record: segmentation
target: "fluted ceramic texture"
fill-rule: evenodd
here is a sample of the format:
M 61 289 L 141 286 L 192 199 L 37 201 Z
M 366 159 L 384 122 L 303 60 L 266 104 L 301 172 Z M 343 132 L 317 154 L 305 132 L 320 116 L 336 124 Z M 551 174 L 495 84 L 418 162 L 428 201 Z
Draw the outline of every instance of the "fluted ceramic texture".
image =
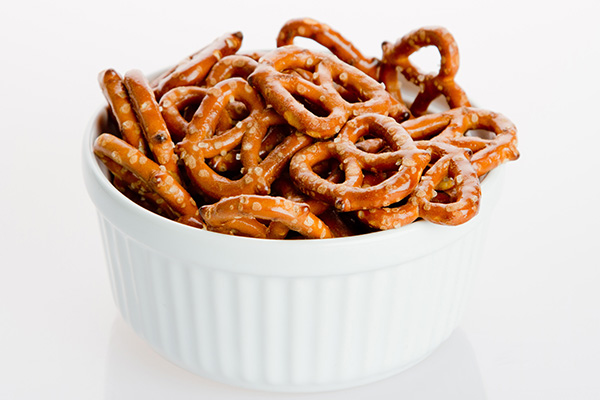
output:
M 272 277 L 242 274 L 213 269 L 210 265 L 180 261 L 146 246 L 121 232 L 100 215 L 114 299 L 123 316 L 137 332 L 169 360 L 193 372 L 222 382 L 268 390 L 297 391 L 329 390 L 377 380 L 406 368 L 422 359 L 443 342 L 455 328 L 463 311 L 476 267 L 484 227 L 480 224 L 459 241 L 406 264 L 395 265 L 359 273 L 311 277 Z

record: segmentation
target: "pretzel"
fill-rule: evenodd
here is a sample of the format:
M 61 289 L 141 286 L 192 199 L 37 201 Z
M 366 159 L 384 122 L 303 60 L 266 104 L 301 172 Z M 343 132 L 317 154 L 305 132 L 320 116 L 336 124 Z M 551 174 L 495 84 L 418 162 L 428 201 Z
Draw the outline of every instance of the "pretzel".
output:
M 98 80 L 116 122 L 115 135 L 101 133 L 94 145 L 94 152 L 112 174 L 114 187 L 140 206 L 185 225 L 220 233 L 267 239 L 320 238 L 341 237 L 404 226 L 420 219 L 447 226 L 465 223 L 478 213 L 481 194 L 480 178 L 501 163 L 519 158 L 515 125 L 499 113 L 473 107 L 455 79 L 458 68 L 458 50 L 453 36 L 442 27 L 426 27 L 410 32 L 394 43 L 384 42 L 382 59 L 365 57 L 353 44 L 327 25 L 311 19 L 293 19 L 284 24 L 277 37 L 277 49 L 237 55 L 242 41 L 242 33 L 225 34 L 150 82 L 137 70 L 128 71 L 123 78 L 111 68 L 100 72 Z M 425 74 L 409 61 L 411 54 L 426 46 L 435 46 L 441 55 L 441 68 L 436 74 Z M 421 89 L 408 109 L 404 102 L 400 74 Z M 334 54 L 301 49 L 292 43 L 297 36 L 312 39 Z M 430 102 L 444 95 L 449 111 L 429 113 Z M 193 197 L 205 203 L 199 210 Z
M 444 95 L 450 107 L 453 108 L 471 105 L 463 89 L 454 80 L 459 67 L 459 54 L 457 45 L 453 37 L 444 27 L 425 27 L 410 32 L 401 38 L 395 43 L 384 42 L 382 46 L 383 50 L 383 63 L 397 66 L 406 79 L 419 87 L 420 91 L 414 100 L 410 108 L 411 113 L 416 117 L 425 114 L 431 102 L 440 95 Z M 419 70 L 408 58 L 419 49 L 433 45 L 439 50 L 441 58 L 440 69 L 437 74 L 429 74 Z
M 145 154 L 147 151 L 145 142 L 142 131 L 131 105 L 128 94 L 124 85 L 121 76 L 113 69 L 108 69 L 101 72 L 98 77 L 100 86 L 115 119 L 119 127 L 119 130 L 124 140 Z
M 173 138 L 177 142 L 182 141 L 188 131 L 188 127 L 191 122 L 189 117 L 183 113 L 189 114 L 189 110 L 195 106 L 197 108 L 210 89 L 196 86 L 184 86 L 171 89 L 162 97 L 159 104 L 163 118 Z M 225 109 L 215 128 L 215 133 L 219 133 L 227 130 L 237 123 L 236 119 L 242 114 L 238 109 L 238 103 L 232 102 L 225 106 Z M 191 129 L 197 129 L 199 123 L 195 120 L 192 124 L 196 125 Z M 245 111 L 245 106 L 242 105 Z M 194 118 L 192 113 L 192 120 Z
M 259 90 L 267 102 L 295 128 L 311 137 L 319 139 L 327 139 L 337 134 L 347 120 L 351 117 L 367 113 L 376 113 L 387 114 L 392 102 L 391 97 L 380 84 L 359 70 L 331 56 L 292 46 L 284 46 L 264 55 L 255 70 L 248 78 L 249 83 Z M 362 99 L 354 103 L 349 103 L 335 90 L 334 82 L 357 94 Z M 287 72 L 296 69 L 303 69 L 312 72 L 313 81 L 305 79 L 298 75 Z M 318 110 L 316 114 L 293 96 L 301 97 Z M 319 116 L 323 112 L 327 116 Z
M 178 160 L 174 150 L 174 146 L 168 129 L 161 114 L 159 106 L 157 102 L 146 78 L 140 70 L 130 70 L 125 74 L 124 81 L 125 86 L 129 94 L 130 100 L 143 132 L 150 150 L 153 154 L 157 163 L 164 166 L 169 173 L 179 182 L 181 182 L 177 164 Z
M 468 158 L 471 152 L 440 141 L 424 141 L 416 143 L 418 148 L 432 152 L 432 166 L 423 174 L 419 183 L 413 191 L 407 201 L 398 206 L 358 211 L 357 216 L 361 221 L 374 228 L 384 230 L 396 228 L 407 225 L 420 217 L 433 223 L 447 225 L 459 225 L 469 220 L 478 213 L 481 193 L 479 179 Z M 451 180 L 452 192 L 443 197 L 445 201 L 441 202 L 436 191 L 445 180 Z
M 105 133 L 98 136 L 94 143 L 94 153 L 102 160 L 108 159 L 119 165 L 139 179 L 146 187 L 150 189 L 164 200 L 170 208 L 180 216 L 187 215 L 198 215 L 198 209 L 194 200 L 186 190 L 167 172 L 165 167 L 154 162 L 138 150 L 124 141 L 110 134 Z
M 429 139 L 435 141 L 443 141 L 461 148 L 466 148 L 473 152 L 471 163 L 478 176 L 483 175 L 504 162 L 519 159 L 519 153 L 517 149 L 517 134 L 515 125 L 503 115 L 492 111 L 469 107 L 461 107 L 438 114 L 431 114 L 407 121 L 402 124 L 414 140 L 420 140 Z M 467 135 L 469 131 L 477 129 L 491 131 L 496 137 L 488 139 Z
M 221 82 L 208 91 L 189 126 L 187 135 L 176 147 L 185 165 L 191 180 L 204 194 L 216 199 L 242 194 L 257 193 L 268 193 L 270 185 L 296 151 L 310 143 L 310 138 L 300 134 L 291 134 L 275 147 L 264 160 L 260 161 L 260 151 L 262 140 L 270 126 L 286 123 L 283 119 L 271 109 L 265 108 L 258 94 L 242 78 L 232 78 Z M 206 164 L 205 159 L 224 154 L 241 144 L 241 160 L 245 168 L 245 173 L 238 179 L 230 179 L 217 173 Z M 243 102 L 248 107 L 250 114 L 231 129 L 217 136 L 213 135 L 220 114 L 231 99 Z
M 297 153 L 292 159 L 290 165 L 290 176 L 301 191 L 315 198 L 334 205 L 338 211 L 347 211 L 383 207 L 399 201 L 408 195 L 416 185 L 429 159 L 427 152 L 417 149 L 407 132 L 392 118 L 376 114 L 365 114 L 348 122 L 334 141 L 317 143 Z M 342 183 L 334 183 L 317 175 L 312 168 L 315 164 L 330 158 L 335 158 L 340 161 L 346 178 Z M 392 151 L 377 154 L 364 152 L 355 146 L 356 140 L 368 134 L 375 135 L 385 140 Z M 363 169 L 374 171 L 384 171 L 395 170 L 391 176 L 376 186 L 362 187 L 363 177 Z
M 385 84 L 386 89 L 392 96 L 393 103 L 388 114 L 399 122 L 409 119 L 410 114 L 402 98 L 397 72 L 394 67 L 384 64 L 378 59 L 374 57 L 370 58 L 366 57 L 348 40 L 328 25 L 309 18 L 290 20 L 283 25 L 277 37 L 277 47 L 293 45 L 295 37 L 301 37 L 310 38 L 325 47 L 341 60 L 348 64 L 357 68 L 372 78 Z
M 251 195 L 241 195 L 233 197 L 225 198 L 213 204 L 201 207 L 200 214 L 209 227 L 218 227 L 231 221 L 242 218 L 249 218 L 260 220 L 276 221 L 308 238 L 331 238 L 332 234 L 328 227 L 316 216 L 310 211 L 308 205 L 291 201 L 280 197 Z
M 205 81 L 207 86 L 211 87 L 226 79 L 234 77 L 240 77 L 245 79 L 253 72 L 257 65 L 257 61 L 248 56 L 240 55 L 230 55 L 219 60 L 212 68 L 207 76 Z
M 226 56 L 236 53 L 241 46 L 243 36 L 241 32 L 227 33 L 216 39 L 210 44 L 182 61 L 170 70 L 157 79 L 153 86 L 156 94 L 156 98 L 160 99 L 163 95 L 174 87 L 195 85 L 203 81 L 210 69 L 217 61 Z

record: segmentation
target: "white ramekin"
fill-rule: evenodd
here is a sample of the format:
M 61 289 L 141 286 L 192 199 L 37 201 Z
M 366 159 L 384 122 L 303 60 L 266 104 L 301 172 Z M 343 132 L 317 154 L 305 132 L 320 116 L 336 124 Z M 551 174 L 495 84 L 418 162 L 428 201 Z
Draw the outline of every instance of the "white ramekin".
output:
M 457 326 L 463 312 L 478 267 L 488 222 L 501 191 L 503 167 L 490 172 L 483 181 L 481 207 L 478 215 L 464 225 L 449 227 L 419 221 L 399 229 L 346 238 L 315 240 L 267 240 L 229 236 L 188 227 L 149 212 L 130 201 L 113 187 L 92 151 L 92 142 L 107 124 L 107 112 L 104 108 L 94 119 L 85 136 L 83 152 L 83 173 L 89 195 L 97 207 L 114 300 L 123 317 L 156 351 L 175 364 L 202 376 L 236 386 L 278 392 L 305 392 L 341 389 L 375 381 L 402 371 L 423 359 L 441 344 Z

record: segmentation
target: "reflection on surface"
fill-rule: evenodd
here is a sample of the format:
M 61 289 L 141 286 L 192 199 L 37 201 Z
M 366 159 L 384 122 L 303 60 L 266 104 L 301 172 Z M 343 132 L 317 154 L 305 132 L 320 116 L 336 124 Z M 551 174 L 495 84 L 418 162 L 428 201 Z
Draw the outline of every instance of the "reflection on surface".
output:
M 116 318 L 112 330 L 108 350 L 106 370 L 105 399 L 116 400 L 142 398 L 146 400 L 161 399 L 233 399 L 276 399 L 345 400 L 370 398 L 379 400 L 394 399 L 428 400 L 435 399 L 454 400 L 486 399 L 485 392 L 474 352 L 465 333 L 459 327 L 433 354 L 417 365 L 390 378 L 364 386 L 335 392 L 290 395 L 255 391 L 240 389 L 208 380 L 188 372 L 164 359 L 132 331 L 121 318 Z

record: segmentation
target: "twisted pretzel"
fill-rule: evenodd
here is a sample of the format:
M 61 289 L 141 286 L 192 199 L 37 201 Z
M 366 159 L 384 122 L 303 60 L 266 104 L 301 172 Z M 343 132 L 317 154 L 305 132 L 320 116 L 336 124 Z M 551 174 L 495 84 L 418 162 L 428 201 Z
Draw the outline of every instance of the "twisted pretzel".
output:
M 178 160 L 174 150 L 174 146 L 168 129 L 161 114 L 159 106 L 145 76 L 138 70 L 131 70 L 126 73 L 124 79 L 124 83 L 130 96 L 130 100 L 145 137 L 150 150 L 154 155 L 157 163 L 164 166 L 169 173 L 179 182 L 181 182 L 177 164 Z
M 113 135 L 104 133 L 99 136 L 94 143 L 94 153 L 107 164 L 111 171 L 121 178 L 129 180 L 127 172 L 139 179 L 143 185 L 162 199 L 176 213 L 181 216 L 190 215 L 198 215 L 198 209 L 194 200 L 186 190 L 167 172 L 165 167 L 154 162 L 134 147 Z M 160 205 L 161 201 L 156 198 L 156 203 Z M 117 169 L 115 165 L 122 167 Z
M 468 158 L 470 151 L 458 148 L 447 143 L 435 141 L 417 142 L 417 147 L 431 152 L 432 165 L 422 176 L 420 181 L 406 202 L 399 206 L 359 211 L 356 216 L 362 221 L 372 227 L 383 230 L 396 228 L 407 225 L 420 217 L 433 223 L 447 225 L 456 225 L 464 223 L 476 215 L 478 211 L 481 193 L 479 179 Z M 448 180 L 452 182 L 451 186 L 452 190 L 445 195 L 443 202 L 436 191 Z
M 231 78 L 220 83 L 208 91 L 189 126 L 187 135 L 176 147 L 194 184 L 210 197 L 217 199 L 241 194 L 258 193 L 268 193 L 270 185 L 285 166 L 294 153 L 311 142 L 309 137 L 299 134 L 292 134 L 288 136 L 269 153 L 264 159 L 260 162 L 260 150 L 263 140 L 270 126 L 286 123 L 283 119 L 271 109 L 265 108 L 258 94 L 242 78 Z M 206 159 L 219 155 L 223 155 L 241 144 L 240 158 L 245 168 L 245 173 L 237 179 L 230 179 L 217 173 L 206 164 Z M 229 130 L 219 135 L 214 135 L 215 127 L 224 108 L 233 99 L 244 103 L 250 112 L 248 116 Z
M 414 140 L 422 140 L 443 141 L 458 147 L 469 149 L 473 154 L 470 161 L 478 176 L 481 176 L 504 162 L 518 159 L 519 155 L 517 148 L 517 131 L 513 123 L 500 113 L 469 107 L 461 107 L 438 114 L 430 114 L 404 122 L 402 126 L 406 129 Z M 468 135 L 469 132 L 477 129 L 489 131 L 494 134 L 494 138 L 489 139 Z
M 250 195 L 240 195 L 233 197 L 225 198 L 213 204 L 202 206 L 199 212 L 210 228 L 214 227 L 218 229 L 222 225 L 241 220 L 242 223 L 234 228 L 248 235 L 253 235 L 250 230 L 239 226 L 248 223 L 255 232 L 262 230 L 249 221 L 265 220 L 278 222 L 308 238 L 331 238 L 332 234 L 328 227 L 316 216 L 310 210 L 308 205 L 291 201 L 281 197 Z M 262 237 L 267 238 L 267 227 L 262 233 L 257 233 Z
M 234 77 L 239 77 L 246 79 L 255 69 L 258 63 L 252 57 L 241 55 L 230 55 L 219 60 L 212 68 L 206 78 L 206 82 L 207 86 L 211 87 L 224 80 Z
M 357 69 L 332 56 L 290 46 L 284 46 L 264 55 L 255 70 L 248 78 L 249 82 L 260 91 L 268 103 L 294 127 L 312 137 L 320 139 L 327 139 L 337 134 L 343 125 L 350 117 L 368 113 L 376 113 L 387 114 L 392 103 L 391 97 L 379 83 Z M 335 83 L 356 94 L 359 100 L 351 103 L 344 99 L 336 89 Z M 287 72 L 298 69 L 310 71 L 313 80 L 305 79 L 299 75 Z M 305 102 L 300 102 L 295 96 L 302 98 Z
M 394 44 L 387 42 L 383 42 L 383 63 L 397 67 L 406 79 L 419 87 L 420 91 L 414 100 L 410 108 L 411 113 L 415 116 L 420 116 L 426 113 L 427 109 L 433 100 L 439 96 L 444 95 L 450 107 L 453 108 L 471 105 L 463 89 L 454 80 L 459 67 L 459 54 L 457 45 L 453 37 L 444 27 L 424 27 L 406 34 Z M 439 50 L 441 58 L 440 69 L 436 75 L 423 72 L 413 65 L 408 57 L 420 49 L 432 45 Z
M 243 36 L 241 32 L 227 33 L 216 39 L 210 44 L 187 58 L 157 79 L 153 86 L 156 94 L 156 98 L 159 99 L 166 93 L 174 87 L 196 85 L 202 82 L 211 68 L 217 61 L 226 56 L 236 53 L 241 46 Z
M 309 18 L 303 19 L 293 19 L 284 24 L 277 37 L 277 47 L 292 45 L 295 37 L 301 37 L 310 38 L 328 49 L 341 60 L 348 64 L 357 68 L 372 78 L 385 84 L 386 89 L 392 96 L 392 104 L 388 114 L 400 122 L 409 118 L 410 114 L 402 98 L 398 76 L 396 68 L 382 63 L 379 59 L 366 57 L 349 41 L 338 32 L 334 30 L 328 25 Z
M 417 149 L 407 132 L 392 118 L 376 114 L 366 114 L 349 121 L 334 142 L 319 142 L 297 153 L 290 162 L 290 176 L 298 187 L 305 193 L 315 198 L 334 205 L 338 211 L 347 211 L 383 207 L 399 201 L 408 195 L 416 185 L 429 159 L 428 152 Z M 341 164 L 345 175 L 344 182 L 336 183 L 321 177 L 313 171 L 313 166 L 330 158 L 336 158 Z M 385 140 L 391 151 L 376 154 L 364 152 L 355 146 L 356 141 L 367 134 L 374 135 Z M 364 175 L 362 169 L 374 171 L 395 171 L 391 176 L 375 186 L 362 187 Z

